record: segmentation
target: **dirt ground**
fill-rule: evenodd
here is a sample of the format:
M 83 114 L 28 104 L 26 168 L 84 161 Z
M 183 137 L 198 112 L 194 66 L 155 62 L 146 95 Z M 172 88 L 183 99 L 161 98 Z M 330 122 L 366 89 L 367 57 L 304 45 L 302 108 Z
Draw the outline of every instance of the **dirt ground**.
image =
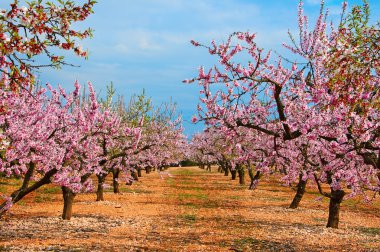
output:
M 45 187 L 30 195 L 13 207 L 10 213 L 0 221 L 0 251 L 380 251 L 380 201 L 378 197 L 371 206 L 356 199 L 349 199 L 342 204 L 340 228 L 336 230 L 325 228 L 328 214 L 328 200 L 323 198 L 313 188 L 309 188 L 298 210 L 287 209 L 294 192 L 271 181 L 262 180 L 256 190 L 252 191 L 214 170 L 212 173 L 193 167 L 188 168 L 172 168 L 168 170 L 172 177 L 165 176 L 161 177 L 158 173 L 144 174 L 142 178 L 131 186 L 122 185 L 122 194 L 113 194 L 110 188 L 105 192 L 105 202 L 95 202 L 95 194 L 80 194 L 75 199 L 73 218 L 69 221 L 62 221 L 60 217 L 63 206 L 60 189 L 56 187 Z M 4 187 L 4 178 L 0 185 Z

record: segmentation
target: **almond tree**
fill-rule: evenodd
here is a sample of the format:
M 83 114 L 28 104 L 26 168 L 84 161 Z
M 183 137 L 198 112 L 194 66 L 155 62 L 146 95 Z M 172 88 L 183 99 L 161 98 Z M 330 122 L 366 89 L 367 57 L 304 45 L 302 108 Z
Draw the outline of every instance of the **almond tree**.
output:
M 175 108 L 175 104 L 171 103 L 167 103 L 155 109 L 148 117 L 151 121 L 145 121 L 142 137 L 138 147 L 139 151 L 134 158 L 131 164 L 135 168 L 141 177 L 141 169 L 144 168 L 148 174 L 152 168 L 160 171 L 165 168 L 178 163 L 183 160 L 187 149 L 187 141 L 186 137 L 183 133 L 182 118 L 176 114 Z
M 6 108 L 0 117 L 2 143 L 1 147 L 2 153 L 0 172 L 9 177 L 14 175 L 22 178 L 23 184 L 19 189 L 12 193 L 0 207 L 2 215 L 13 204 L 21 200 L 24 196 L 46 184 L 52 183 L 62 186 L 65 202 L 65 208 L 71 207 L 73 197 L 66 198 L 65 192 L 67 187 L 74 193 L 90 188 L 91 184 L 87 179 L 89 174 L 100 172 L 97 168 L 99 160 L 96 154 L 100 149 L 96 147 L 97 138 L 92 137 L 100 131 L 104 125 L 99 124 L 98 107 L 94 99 L 86 106 L 81 106 L 79 99 L 79 86 L 77 82 L 75 92 L 67 95 L 63 89 L 55 90 L 48 85 L 51 95 L 48 94 L 46 89 L 37 90 L 33 96 L 25 89 L 16 94 L 7 88 L 1 91 L 1 107 Z M 91 87 L 91 97 L 96 97 Z
M 134 153 L 138 152 L 137 147 L 142 135 L 142 128 L 144 117 L 142 117 L 138 123 L 132 123 L 125 118 L 125 107 L 121 107 L 123 103 L 119 100 L 117 104 L 112 104 L 112 97 L 114 93 L 112 85 L 108 89 L 108 93 L 106 101 L 102 103 L 101 109 L 105 115 L 107 115 L 105 122 L 107 123 L 107 127 L 98 136 L 98 144 L 102 150 L 99 154 L 100 161 L 99 164 L 102 168 L 102 172 L 97 174 L 98 181 L 97 192 L 97 201 L 104 201 L 104 194 L 105 180 L 109 173 L 113 173 L 113 183 L 114 193 L 119 193 L 119 180 L 118 182 L 120 171 L 128 174 L 131 168 L 126 164 L 129 163 L 129 159 L 133 157 Z
M 211 162 L 217 162 L 223 169 L 228 171 L 227 164 L 228 160 L 226 158 L 225 154 L 222 150 L 218 148 L 218 140 L 224 141 L 221 137 L 217 135 L 217 131 L 211 129 L 207 129 L 200 133 L 194 135 L 191 140 L 191 150 L 192 152 L 191 159 L 194 160 L 198 163 L 199 167 L 203 169 L 207 166 L 211 166 Z
M 151 99 L 146 97 L 144 90 L 141 95 L 133 95 L 127 107 L 121 97 L 114 105 L 110 95 L 103 104 L 103 109 L 107 109 L 107 113 L 112 114 L 118 118 L 107 131 L 101 134 L 99 142 L 102 149 L 101 157 L 102 173 L 97 174 L 98 180 L 97 201 L 104 200 L 103 189 L 105 185 L 105 179 L 109 173 L 113 172 L 113 184 L 115 193 L 119 192 L 118 188 L 119 184 L 118 179 L 120 172 L 131 175 L 126 183 L 130 184 L 141 176 L 141 170 L 144 169 L 148 173 L 153 169 L 158 169 L 175 164 L 183 160 L 183 151 L 186 150 L 187 141 L 183 133 L 181 117 L 175 118 L 175 108 L 174 104 L 165 104 L 154 110 Z M 112 86 L 108 88 L 109 94 L 113 93 Z M 138 140 L 134 135 L 138 133 Z M 137 169 L 137 176 L 134 175 Z
M 309 31 L 307 17 L 303 16 L 302 0 L 299 6 L 299 21 L 300 35 L 298 43 L 291 35 L 293 44 L 284 46 L 293 52 L 300 63 L 279 56 L 276 60 L 271 60 L 271 52 L 265 53 L 255 42 L 255 34 L 239 32 L 231 34 L 225 43 L 217 45 L 214 41 L 208 47 L 192 40 L 192 45 L 205 47 L 211 55 L 217 56 L 220 64 L 206 71 L 201 67 L 197 78 L 186 82 L 198 80 L 202 88 L 200 101 L 203 106 L 198 106 L 198 119 L 205 120 L 207 124 L 223 129 L 229 129 L 235 132 L 241 127 L 265 136 L 262 140 L 258 139 L 259 147 L 266 155 L 265 159 L 256 163 L 256 169 L 266 171 L 281 166 L 286 173 L 285 179 L 290 183 L 299 179 L 305 181 L 310 178 L 316 182 L 321 193 L 330 199 L 328 227 L 338 228 L 339 219 L 339 207 L 346 193 L 344 186 L 351 188 L 351 195 L 359 194 L 365 195 L 366 189 L 379 190 L 379 179 L 376 175 L 376 166 L 368 165 L 365 157 L 372 156 L 372 152 L 360 155 L 357 145 L 362 147 L 366 146 L 375 153 L 378 149 L 379 110 L 370 108 L 365 115 L 357 110 L 353 110 L 343 102 L 335 102 L 341 95 L 329 87 L 334 80 L 330 75 L 329 56 L 339 41 L 339 33 L 334 30 L 327 32 L 326 15 L 323 11 L 323 4 L 314 29 Z M 327 183 L 330 188 L 330 194 L 322 191 L 321 182 Z M 238 63 L 234 61 L 250 57 L 249 63 Z M 376 77 L 369 85 L 377 86 Z M 220 88 L 214 87 L 218 84 L 223 84 Z M 360 89 L 356 92 L 366 92 Z
M 14 0 L 10 5 L 10 9 L 6 10 L 0 9 L 0 72 L 4 73 L 10 80 L 10 88 L 14 90 L 26 84 L 32 85 L 35 81 L 33 75 L 35 70 L 44 67 L 53 67 L 57 68 L 68 63 L 64 60 L 64 55 L 54 48 L 71 51 L 81 57 L 86 57 L 87 54 L 76 41 L 76 39 L 83 39 L 91 36 L 93 30 L 89 29 L 82 31 L 74 29 L 71 25 L 85 20 L 93 11 L 93 7 L 96 1 L 90 0 L 86 1 L 83 5 L 79 5 L 72 1 L 64 0 L 57 3 L 50 1 L 27 1 L 23 7 L 18 0 Z M 3 88 L 3 79 L 0 79 L 0 86 Z M 40 55 L 38 62 L 34 59 Z

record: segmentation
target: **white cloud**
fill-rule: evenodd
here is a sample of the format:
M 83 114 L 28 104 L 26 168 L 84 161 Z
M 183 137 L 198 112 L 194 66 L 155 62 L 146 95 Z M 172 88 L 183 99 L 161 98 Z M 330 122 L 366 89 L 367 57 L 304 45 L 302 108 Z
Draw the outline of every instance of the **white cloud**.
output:
M 50 70 L 42 74 L 45 80 L 71 85 L 76 77 L 83 83 L 88 80 L 92 80 L 96 86 L 97 90 L 105 90 L 105 85 L 113 81 L 119 93 L 127 96 L 135 92 L 140 92 L 144 86 L 151 98 L 164 100 L 172 96 L 178 103 L 179 110 L 185 109 L 189 115 L 192 102 L 196 111 L 197 92 L 191 92 L 198 87 L 192 86 L 183 87 L 181 81 L 195 76 L 199 65 L 211 66 L 217 62 L 216 58 L 208 55 L 207 50 L 203 48 L 196 48 L 190 45 L 189 41 L 193 39 L 205 44 L 209 44 L 213 38 L 219 43 L 225 41 L 230 33 L 237 31 L 245 31 L 256 32 L 258 45 L 266 49 L 272 49 L 286 53 L 281 47 L 282 42 L 289 42 L 286 31 L 290 28 L 297 37 L 297 8 L 298 0 L 273 0 L 269 1 L 235 0 L 147 0 L 133 1 L 108 0 L 99 2 L 95 7 L 95 14 L 90 16 L 81 26 L 95 28 L 94 38 L 83 42 L 84 47 L 90 50 L 89 61 L 79 61 L 74 57 L 67 57 L 68 62 L 77 62 L 84 67 L 65 69 L 60 71 Z M 310 15 L 310 27 L 312 27 L 318 14 L 320 0 L 305 0 L 306 14 Z M 338 1 L 326 0 L 326 8 L 330 9 L 331 18 L 337 18 L 336 14 L 341 10 Z
M 128 47 L 127 44 L 123 43 L 119 43 L 115 45 L 114 44 L 114 48 L 119 54 L 124 55 L 128 54 L 132 52 L 131 48 Z

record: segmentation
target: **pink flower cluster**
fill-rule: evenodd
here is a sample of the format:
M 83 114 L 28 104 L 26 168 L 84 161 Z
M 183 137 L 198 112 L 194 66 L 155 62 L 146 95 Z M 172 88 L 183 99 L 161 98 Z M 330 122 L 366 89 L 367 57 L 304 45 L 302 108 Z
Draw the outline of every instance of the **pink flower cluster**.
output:
M 299 42 L 291 35 L 292 45 L 283 45 L 296 55 L 297 62 L 282 57 L 272 58 L 270 52 L 266 53 L 256 45 L 255 34 L 238 32 L 231 34 L 225 43 L 217 45 L 213 40 L 210 46 L 195 44 L 207 49 L 210 54 L 216 56 L 218 64 L 209 69 L 200 68 L 199 75 L 195 78 L 201 87 L 198 115 L 192 119 L 193 123 L 202 120 L 211 128 L 193 138 L 195 160 L 210 159 L 229 161 L 230 165 L 243 164 L 249 167 L 253 166 L 263 173 L 281 172 L 285 183 L 289 184 L 297 180 L 300 175 L 304 181 L 309 179 L 318 183 L 327 183 L 333 192 L 346 189 L 350 195 L 361 195 L 366 199 L 369 191 L 380 192 L 380 111 L 378 106 L 380 97 L 379 86 L 380 80 L 378 74 L 379 59 L 372 58 L 371 65 L 355 63 L 355 69 L 349 69 L 350 65 L 343 65 L 335 60 L 338 55 L 352 57 L 352 51 L 365 50 L 348 43 L 349 32 L 339 37 L 340 30 L 327 31 L 327 17 L 322 8 L 314 28 L 310 30 L 307 17 L 303 15 L 302 2 L 299 4 Z M 336 71 L 343 73 L 342 78 L 337 81 Z M 342 43 L 345 49 L 338 50 L 337 45 Z M 248 63 L 238 61 L 249 57 Z M 334 83 L 348 86 L 333 87 Z M 357 73 L 369 74 L 361 78 Z M 324 196 L 333 197 L 331 193 L 324 193 Z M 349 76 L 349 72 L 356 76 Z

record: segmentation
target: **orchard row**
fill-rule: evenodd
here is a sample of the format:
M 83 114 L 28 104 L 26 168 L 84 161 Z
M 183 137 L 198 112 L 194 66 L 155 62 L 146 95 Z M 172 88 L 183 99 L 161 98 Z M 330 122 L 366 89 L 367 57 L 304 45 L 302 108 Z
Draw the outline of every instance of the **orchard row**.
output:
M 2 112 L 0 119 L 2 130 L 0 134 L 1 146 L 0 174 L 7 177 L 14 177 L 22 180 L 22 186 L 16 190 L 9 196 L 3 196 L 6 200 L 0 207 L 0 214 L 4 214 L 11 206 L 33 191 L 44 185 L 52 183 L 62 187 L 64 199 L 64 208 L 63 219 L 70 219 L 72 202 L 75 195 L 80 192 L 93 190 L 92 174 L 97 176 L 97 200 L 103 200 L 103 189 L 106 176 L 112 172 L 116 191 L 120 172 L 125 174 L 125 182 L 129 183 L 137 178 L 136 172 L 143 168 L 149 170 L 153 168 L 161 169 L 171 164 L 175 164 L 182 160 L 187 141 L 182 132 L 181 117 L 175 118 L 175 107 L 169 104 L 155 109 L 152 108 L 151 103 L 144 95 L 134 96 L 127 107 L 122 100 L 112 104 L 110 94 L 107 100 L 101 102 L 97 101 L 95 92 L 89 83 L 89 96 L 80 95 L 80 86 L 76 82 L 74 91 L 67 94 L 63 88 L 56 90 L 48 85 L 46 89 L 38 89 L 32 90 L 21 89 L 16 93 L 7 87 L 6 75 L 2 77 L 6 86 L 0 91 Z
M 313 28 L 309 28 L 309 20 L 303 13 L 302 1 L 300 1 L 298 12 L 299 36 L 290 35 L 291 44 L 283 44 L 293 57 L 272 56 L 272 52 L 265 52 L 255 41 L 256 34 L 245 32 L 236 32 L 230 35 L 225 43 L 218 44 L 214 41 L 208 46 L 192 40 L 193 46 L 205 48 L 219 63 L 209 69 L 200 66 L 198 77 L 184 81 L 188 83 L 198 81 L 201 88 L 198 115 L 193 118 L 193 122 L 202 121 L 209 127 L 203 132 L 193 137 L 192 144 L 194 159 L 202 163 L 216 162 L 226 171 L 238 172 L 241 179 L 246 171 L 250 174 L 251 188 L 255 188 L 261 176 L 267 176 L 274 173 L 281 174 L 281 182 L 287 185 L 297 184 L 297 193 L 291 205 L 292 209 L 297 207 L 302 198 L 307 183 L 311 182 L 317 187 L 322 195 L 330 199 L 327 227 L 337 228 L 339 223 L 339 211 L 342 200 L 349 197 L 359 196 L 368 201 L 379 195 L 380 189 L 380 42 L 380 24 L 369 24 L 370 16 L 369 5 L 355 6 L 348 12 L 346 1 L 343 5 L 341 22 L 337 26 L 327 24 L 328 17 L 322 5 L 320 14 Z
M 35 70 L 44 67 L 58 68 L 69 64 L 65 60 L 63 51 L 71 51 L 82 58 L 88 55 L 76 41 L 92 36 L 92 29 L 78 30 L 74 29 L 76 23 L 83 21 L 92 13 L 96 1 L 90 0 L 78 5 L 73 1 L 27 1 L 23 7 L 20 2 L 15 0 L 7 11 L 0 9 L 0 152 L 0 176 L 7 178 L 15 178 L 22 181 L 22 185 L 9 195 L 1 195 L 0 216 L 5 214 L 10 207 L 27 195 L 44 185 L 52 183 L 63 188 L 64 206 L 63 219 L 70 219 L 73 199 L 77 193 L 94 189 L 92 178 L 97 176 L 97 200 L 103 200 L 103 191 L 105 178 L 109 173 L 113 173 L 114 189 L 118 192 L 119 174 L 122 173 L 127 183 L 137 179 L 141 169 L 161 169 L 182 160 L 187 141 L 182 132 L 181 119 L 176 113 L 174 104 L 165 104 L 160 107 L 153 108 L 150 100 L 145 95 L 133 96 L 129 104 L 125 104 L 124 100 L 112 101 L 115 91 L 111 86 L 108 90 L 108 95 L 106 101 L 98 101 L 92 85 L 88 84 L 89 94 L 82 91 L 79 83 L 75 83 L 74 92 L 68 93 L 61 87 L 55 89 L 49 85 L 45 88 L 38 87 L 34 76 Z

